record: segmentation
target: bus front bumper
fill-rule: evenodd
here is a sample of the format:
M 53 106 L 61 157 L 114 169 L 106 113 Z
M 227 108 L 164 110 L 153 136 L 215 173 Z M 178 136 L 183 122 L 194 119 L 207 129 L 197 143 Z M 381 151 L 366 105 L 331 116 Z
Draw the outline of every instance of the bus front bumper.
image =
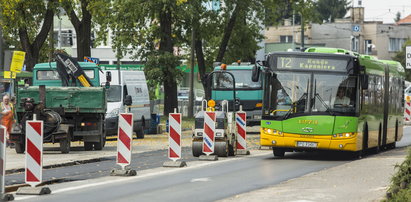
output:
M 279 148 L 286 148 L 290 150 L 302 151 L 307 150 L 326 150 L 349 151 L 358 151 L 357 144 L 357 135 L 355 132 L 352 137 L 347 137 L 335 138 L 331 135 L 312 135 L 296 134 L 284 133 L 275 135 L 267 133 L 261 130 L 260 142 L 261 146 L 265 146 Z

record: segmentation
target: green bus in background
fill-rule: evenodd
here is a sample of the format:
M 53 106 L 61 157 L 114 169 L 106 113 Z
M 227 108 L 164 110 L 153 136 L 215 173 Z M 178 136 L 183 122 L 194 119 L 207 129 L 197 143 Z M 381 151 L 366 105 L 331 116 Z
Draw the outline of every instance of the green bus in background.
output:
M 264 63 L 264 88 L 260 143 L 263 146 L 272 147 L 274 156 L 284 157 L 285 152 L 318 150 L 341 151 L 351 152 L 357 156 L 368 149 L 376 151 L 395 147 L 395 143 L 401 139 L 403 134 L 403 97 L 404 69 L 399 62 L 379 60 L 371 56 L 357 54 L 347 50 L 331 48 L 308 48 L 305 53 L 297 52 L 281 52 L 269 54 Z M 253 72 L 253 80 L 256 80 L 259 70 Z
M 259 125 L 261 120 L 262 94 L 262 79 L 254 82 L 251 79 L 252 70 L 254 65 L 247 63 L 234 63 L 231 65 L 227 65 L 225 70 L 233 74 L 235 79 L 236 97 L 239 101 L 239 105 L 242 105 L 242 109 L 247 113 L 247 126 Z M 217 74 L 213 79 L 211 87 L 211 99 L 215 100 L 218 103 L 223 100 L 233 101 L 233 88 L 232 79 L 226 74 Z M 213 70 L 221 70 L 221 66 L 216 66 Z M 229 106 L 233 106 L 230 103 Z

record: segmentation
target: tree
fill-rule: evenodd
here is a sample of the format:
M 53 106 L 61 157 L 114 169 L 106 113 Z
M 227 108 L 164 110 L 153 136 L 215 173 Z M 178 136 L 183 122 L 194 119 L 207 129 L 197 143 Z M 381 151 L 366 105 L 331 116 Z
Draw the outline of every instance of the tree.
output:
M 183 27 L 184 23 L 179 22 L 185 14 L 186 10 L 186 5 L 184 0 L 167 1 L 161 0 L 113 0 L 111 4 L 106 6 L 108 16 L 96 16 L 96 22 L 100 24 L 100 30 L 98 33 L 99 38 L 103 38 L 107 37 L 107 33 L 112 32 L 112 36 L 111 40 L 118 58 L 122 58 L 125 54 L 130 53 L 134 55 L 134 58 L 138 58 L 146 61 L 146 65 L 144 70 L 151 85 L 158 83 L 163 84 L 164 90 L 164 116 L 173 111 L 177 106 L 177 83 L 182 72 L 176 68 L 180 63 L 178 54 L 174 54 L 174 48 L 180 46 L 181 35 L 183 32 Z
M 397 52 L 396 54 L 392 59 L 401 63 L 401 65 L 405 68 L 406 66 L 406 48 L 407 46 L 411 46 L 411 39 L 408 39 L 404 44 L 401 50 L 402 51 Z M 405 69 L 406 76 L 406 78 L 404 78 L 408 81 L 411 81 L 411 70 L 409 69 Z
M 92 6 L 94 2 L 96 5 L 100 1 L 86 0 L 61 0 L 61 4 L 68 16 L 74 28 L 76 33 L 77 55 L 77 60 L 82 61 L 85 56 L 91 56 L 91 40 L 92 20 L 92 16 L 89 8 L 94 8 L 99 9 L 95 6 Z M 80 3 L 80 7 L 76 6 Z M 93 12 L 97 14 L 99 12 Z
M 399 11 L 396 13 L 396 17 L 394 19 L 395 22 L 399 22 L 397 21 L 401 20 L 401 13 Z
M 17 44 L 16 48 L 23 50 L 26 54 L 25 64 L 28 71 L 30 72 L 39 59 L 41 50 L 46 40 L 53 21 L 53 17 L 57 6 L 57 0 L 49 0 L 45 1 L 29 0 L 24 1 L 14 0 L 9 0 L 7 1 L 0 1 L 0 7 L 2 7 L 2 11 L 0 20 L 0 24 L 3 29 L 3 37 L 12 44 Z M 16 39 L 17 36 L 19 39 L 19 43 Z
M 325 21 L 328 22 L 334 22 L 336 18 L 341 18 L 345 16 L 347 12 L 349 5 L 350 2 L 346 0 L 318 0 L 315 4 L 315 9 L 318 14 L 318 17 L 321 23 Z

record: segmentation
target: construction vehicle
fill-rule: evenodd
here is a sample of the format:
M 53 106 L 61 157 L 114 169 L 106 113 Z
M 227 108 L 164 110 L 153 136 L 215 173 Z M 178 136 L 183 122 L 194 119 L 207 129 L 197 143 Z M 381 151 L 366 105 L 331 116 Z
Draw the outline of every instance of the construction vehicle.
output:
M 17 97 L 16 112 L 16 123 L 10 135 L 10 140 L 15 143 L 15 149 L 17 153 L 24 153 L 25 149 L 25 124 L 27 120 L 33 120 L 34 114 L 38 121 L 43 119 L 44 123 L 43 142 L 59 143 L 61 152 L 69 154 L 71 141 L 84 141 L 84 146 L 85 150 L 101 150 L 105 144 L 105 140 L 104 119 L 106 111 L 106 96 L 105 87 L 100 87 L 99 74 L 99 69 L 97 65 L 93 63 L 78 63 L 75 59 L 60 53 L 55 54 L 56 62 L 36 64 L 33 70 L 33 86 L 18 88 L 16 93 Z
M 206 83 L 207 82 L 206 96 L 211 94 L 211 87 L 218 84 L 218 82 L 224 81 L 232 84 L 233 100 L 222 100 L 217 103 L 209 98 L 202 101 L 202 110 L 197 113 L 195 117 L 195 127 L 193 131 L 192 148 L 193 156 L 198 157 L 203 154 L 202 150 L 204 129 L 204 121 L 205 111 L 215 111 L 216 115 L 215 136 L 214 155 L 221 157 L 233 156 L 236 155 L 236 143 L 237 141 L 235 131 L 236 133 L 236 126 L 235 124 L 234 115 L 238 107 L 238 101 L 236 98 L 236 94 L 235 79 L 234 75 L 226 70 L 226 65 L 222 64 L 220 70 L 216 70 L 207 75 Z M 223 76 L 225 80 L 220 80 Z

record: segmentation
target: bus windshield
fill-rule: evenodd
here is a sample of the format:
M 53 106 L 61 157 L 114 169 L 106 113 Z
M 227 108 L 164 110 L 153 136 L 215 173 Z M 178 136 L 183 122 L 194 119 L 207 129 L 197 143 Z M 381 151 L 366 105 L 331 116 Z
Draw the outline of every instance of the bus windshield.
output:
M 251 80 L 251 70 L 230 70 L 231 71 L 228 71 L 234 75 L 236 84 L 235 85 L 236 89 L 257 89 L 261 88 L 261 83 L 260 81 L 254 82 Z M 233 85 L 232 77 L 229 74 L 225 73 L 216 73 L 213 77 L 212 89 L 220 89 L 218 90 L 225 89 L 232 89 Z
M 355 113 L 356 93 L 356 77 L 345 75 L 341 75 L 319 74 L 310 72 L 304 73 L 279 72 L 276 77 L 272 77 L 271 82 L 267 83 L 267 89 L 272 89 L 265 92 L 264 115 L 278 116 L 281 117 L 286 118 L 291 115 L 313 113 L 340 114 Z

